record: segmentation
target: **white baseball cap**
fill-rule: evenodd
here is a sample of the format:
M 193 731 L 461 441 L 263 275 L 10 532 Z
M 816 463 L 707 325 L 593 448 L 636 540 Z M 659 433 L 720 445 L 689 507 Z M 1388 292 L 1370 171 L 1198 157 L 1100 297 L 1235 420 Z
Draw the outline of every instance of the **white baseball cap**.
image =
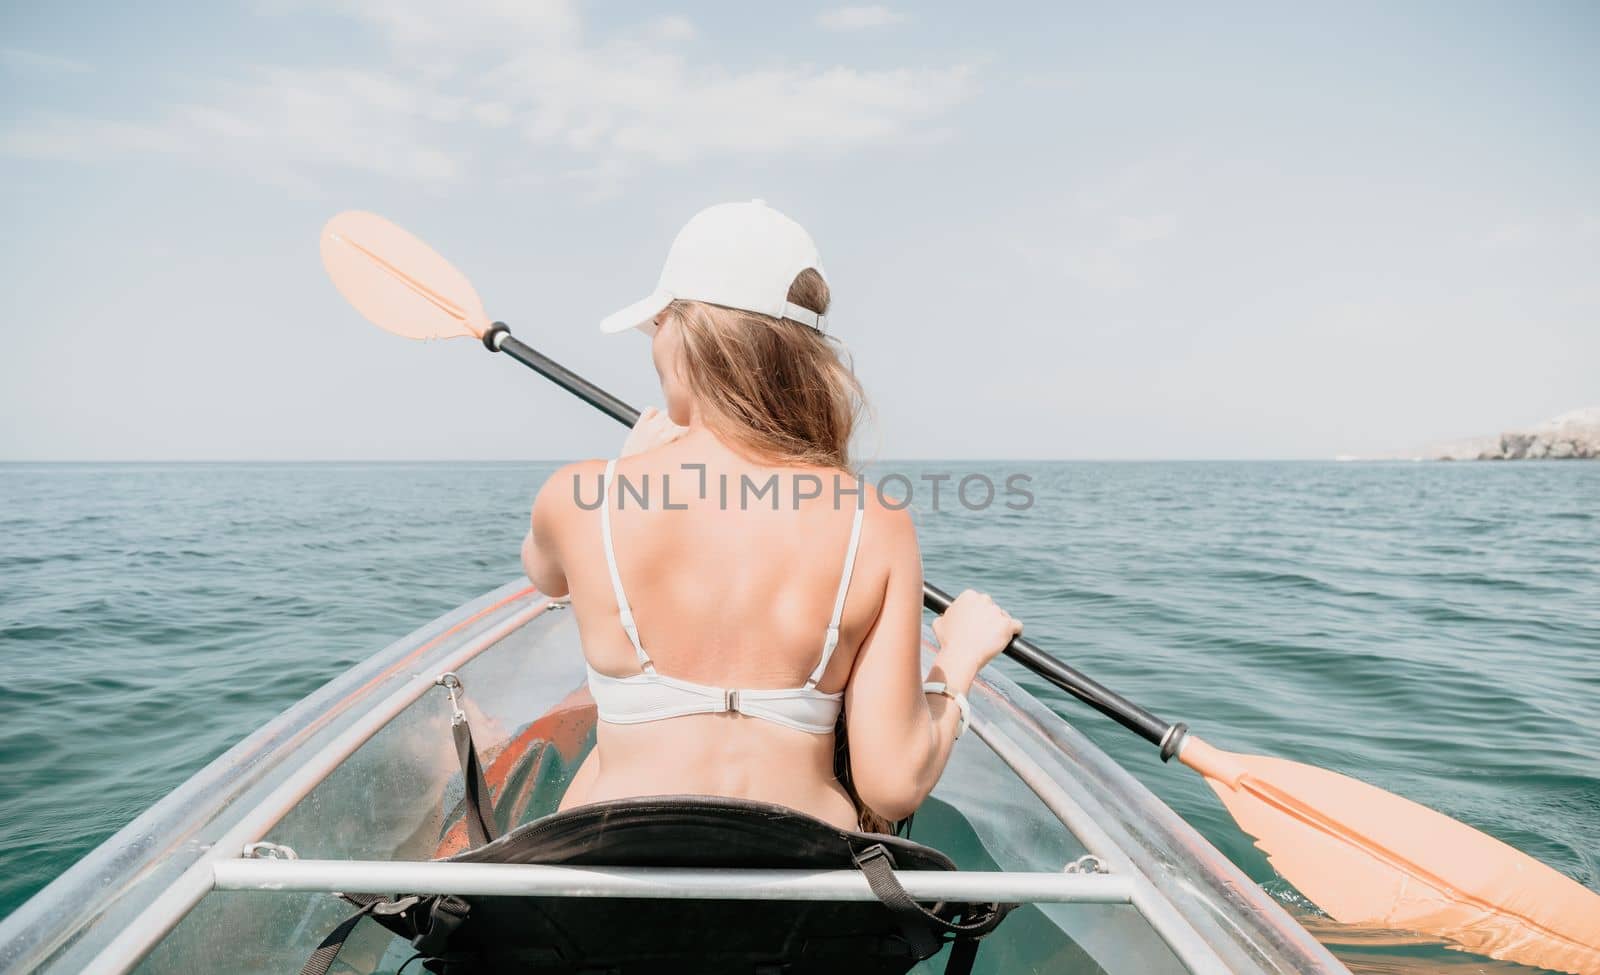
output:
M 651 324 L 658 313 L 674 300 L 690 300 L 792 320 L 821 330 L 825 317 L 786 300 L 797 275 L 809 268 L 822 275 L 820 257 L 813 239 L 799 224 L 759 200 L 715 205 L 696 214 L 675 237 L 655 291 L 607 317 L 599 324 L 602 332 L 613 333 Z

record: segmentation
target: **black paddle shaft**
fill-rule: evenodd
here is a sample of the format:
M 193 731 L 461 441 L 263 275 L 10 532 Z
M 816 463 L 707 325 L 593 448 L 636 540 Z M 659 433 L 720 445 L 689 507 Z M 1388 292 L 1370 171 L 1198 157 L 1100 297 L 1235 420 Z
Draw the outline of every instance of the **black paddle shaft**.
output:
M 1163 760 L 1170 759 L 1187 728 L 1181 724 L 1171 724 L 1053 657 L 1018 635 L 1007 646 L 1003 652 L 1037 675 L 1152 743 L 1161 747 Z M 482 340 L 487 349 L 505 353 L 628 427 L 632 427 L 638 420 L 639 411 L 512 336 L 504 323 L 496 322 L 485 332 Z M 937 614 L 942 614 L 954 599 L 934 585 L 924 582 L 924 607 Z
M 1162 749 L 1163 760 L 1169 759 L 1186 728 L 1181 724 L 1169 724 L 1149 711 L 1095 681 L 1091 678 L 1042 650 L 1021 636 L 1015 636 L 1002 652 L 1039 676 Z M 948 593 L 924 581 L 924 607 L 937 614 L 942 614 L 954 600 Z

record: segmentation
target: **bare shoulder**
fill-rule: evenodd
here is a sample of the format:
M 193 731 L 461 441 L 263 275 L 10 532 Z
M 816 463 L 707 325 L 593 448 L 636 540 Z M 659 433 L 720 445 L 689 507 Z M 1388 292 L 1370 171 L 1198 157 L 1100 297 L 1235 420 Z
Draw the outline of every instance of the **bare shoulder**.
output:
M 557 531 L 564 525 L 580 517 L 583 512 L 594 511 L 601 496 L 601 486 L 605 460 L 584 460 L 565 465 L 551 474 L 539 491 L 533 506 L 533 526 L 536 532 Z
M 917 551 L 916 525 L 909 505 L 894 496 L 885 497 L 871 482 L 867 482 L 863 497 L 865 511 L 863 519 L 863 544 L 867 544 L 869 538 L 877 549 L 893 559 L 894 555 Z

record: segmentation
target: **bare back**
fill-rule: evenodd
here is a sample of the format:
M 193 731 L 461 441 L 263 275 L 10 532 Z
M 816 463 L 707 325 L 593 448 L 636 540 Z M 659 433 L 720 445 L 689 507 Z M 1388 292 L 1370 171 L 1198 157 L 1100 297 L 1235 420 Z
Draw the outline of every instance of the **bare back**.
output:
M 820 660 L 857 502 L 854 477 L 835 469 L 759 466 L 703 434 L 620 461 L 610 511 L 617 565 L 641 640 L 660 674 L 712 686 L 775 689 L 801 686 Z M 600 723 L 595 749 L 567 793 L 562 808 L 598 800 L 660 794 L 714 794 L 781 803 L 846 827 L 856 825 L 855 808 L 833 774 L 834 735 L 810 734 L 737 713 L 687 715 L 643 724 Z M 623 678 L 641 672 L 636 652 L 621 624 L 601 540 L 601 461 L 564 467 L 546 486 L 535 509 L 535 534 L 558 555 L 590 667 L 602 674 Z M 817 686 L 828 693 L 845 689 L 860 645 L 882 609 L 890 559 L 872 529 L 883 513 L 868 490 L 861 540 L 840 621 L 838 645 Z

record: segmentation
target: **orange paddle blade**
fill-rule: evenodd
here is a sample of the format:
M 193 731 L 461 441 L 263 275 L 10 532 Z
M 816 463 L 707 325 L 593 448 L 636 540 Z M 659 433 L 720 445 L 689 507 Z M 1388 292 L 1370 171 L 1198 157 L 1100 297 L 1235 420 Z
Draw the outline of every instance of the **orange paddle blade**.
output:
M 466 277 L 429 246 L 396 225 L 374 214 L 349 210 L 330 219 L 321 236 L 321 256 L 326 269 L 339 291 L 369 321 L 394 334 L 413 339 L 481 337 L 490 324 L 476 291 Z
M 1600 896 L 1550 867 L 1481 832 L 1419 804 L 1339 774 L 1287 760 L 1225 752 L 1190 735 L 1181 746 L 1179 761 L 1203 775 L 1243 830 L 1253 836 L 1276 870 L 1337 921 L 1411 930 L 1444 938 L 1467 950 L 1499 959 L 1580 975 L 1600 975 Z

